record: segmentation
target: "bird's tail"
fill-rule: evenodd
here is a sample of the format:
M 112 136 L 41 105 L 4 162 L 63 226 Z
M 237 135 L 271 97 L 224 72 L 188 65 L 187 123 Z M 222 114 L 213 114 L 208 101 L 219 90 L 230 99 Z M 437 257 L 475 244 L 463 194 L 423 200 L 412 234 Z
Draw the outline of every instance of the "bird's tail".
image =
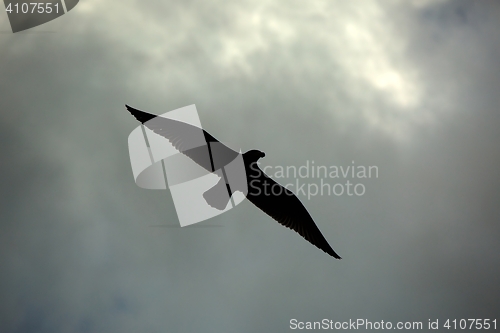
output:
M 227 206 L 227 205 L 230 200 L 228 189 L 225 182 L 222 176 L 217 184 L 205 192 L 204 192 L 203 196 L 206 201 L 208 205 L 219 210 L 224 210 Z

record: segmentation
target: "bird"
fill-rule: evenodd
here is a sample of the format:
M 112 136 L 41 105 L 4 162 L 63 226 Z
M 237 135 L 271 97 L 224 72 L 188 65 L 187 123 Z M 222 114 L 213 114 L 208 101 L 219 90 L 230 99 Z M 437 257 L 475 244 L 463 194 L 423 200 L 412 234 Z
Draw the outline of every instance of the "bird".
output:
M 300 200 L 293 192 L 279 184 L 263 172 L 258 165 L 258 161 L 266 155 L 263 151 L 252 149 L 242 154 L 246 175 L 246 198 L 259 209 L 282 225 L 296 232 L 310 243 L 336 259 L 342 259 L 331 247 Z M 223 144 L 213 136 L 206 131 L 190 124 L 180 121 L 159 116 L 125 105 L 127 110 L 140 122 L 155 133 L 165 138 L 180 152 L 208 171 L 213 172 L 222 168 L 235 159 L 240 153 Z M 223 175 L 216 185 L 206 191 L 203 195 L 208 205 L 223 211 L 234 192 L 243 191 L 237 183 L 232 189 Z M 207 145 L 193 144 L 200 139 L 201 133 Z M 227 191 L 229 195 L 220 195 Z

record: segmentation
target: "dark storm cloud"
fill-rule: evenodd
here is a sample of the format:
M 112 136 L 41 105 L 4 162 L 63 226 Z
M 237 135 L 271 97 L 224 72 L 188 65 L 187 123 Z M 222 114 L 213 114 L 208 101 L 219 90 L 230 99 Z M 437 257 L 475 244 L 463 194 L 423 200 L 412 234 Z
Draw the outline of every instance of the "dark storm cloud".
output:
M 324 2 L 277 4 L 194 2 L 109 3 L 83 0 L 71 13 L 35 30 L 55 30 L 55 34 L 0 34 L 0 95 L 2 196 L 0 244 L 2 331 L 94 332 L 181 331 L 287 331 L 290 318 L 305 320 L 364 318 L 375 320 L 423 320 L 436 317 L 489 317 L 499 312 L 497 282 L 499 255 L 498 166 L 498 88 L 499 82 L 498 4 L 443 1 L 420 3 L 367 2 L 362 5 Z M 315 197 L 305 203 L 322 232 L 345 259 L 335 262 L 246 203 L 208 223 L 225 225 L 219 228 L 153 228 L 149 225 L 178 224 L 169 193 L 138 189 L 133 181 L 125 139 L 137 123 L 125 112 L 125 103 L 159 114 L 195 102 L 204 128 L 231 147 L 257 148 L 267 152 L 262 165 L 301 165 L 312 159 L 319 165 L 378 165 L 380 176 L 367 182 L 364 197 Z

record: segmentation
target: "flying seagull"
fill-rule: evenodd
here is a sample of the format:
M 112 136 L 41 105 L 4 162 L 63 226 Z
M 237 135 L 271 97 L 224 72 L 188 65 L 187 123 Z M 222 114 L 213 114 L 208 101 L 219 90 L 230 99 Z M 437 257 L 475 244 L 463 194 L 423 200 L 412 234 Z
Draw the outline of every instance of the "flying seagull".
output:
M 265 156 L 264 152 L 257 150 L 250 150 L 242 155 L 245 167 L 248 192 L 246 196 L 248 200 L 282 225 L 295 231 L 309 242 L 336 259 L 342 258 L 333 250 L 316 225 L 314 221 L 302 203 L 293 192 L 282 186 L 269 177 L 259 168 L 257 161 Z M 165 138 L 180 152 L 208 171 L 213 172 L 220 169 L 236 158 L 239 153 L 226 146 L 204 130 L 201 130 L 207 145 L 202 147 L 193 145 L 193 137 L 200 136 L 200 128 L 183 122 L 154 115 L 126 105 L 127 110 L 141 123 L 157 134 Z M 220 210 L 224 209 L 228 202 L 228 196 L 219 195 L 227 191 L 230 199 L 233 193 L 241 189 L 229 187 L 225 174 L 216 185 L 203 194 L 206 201 L 209 205 Z M 211 150 L 217 149 L 217 159 L 213 158 Z

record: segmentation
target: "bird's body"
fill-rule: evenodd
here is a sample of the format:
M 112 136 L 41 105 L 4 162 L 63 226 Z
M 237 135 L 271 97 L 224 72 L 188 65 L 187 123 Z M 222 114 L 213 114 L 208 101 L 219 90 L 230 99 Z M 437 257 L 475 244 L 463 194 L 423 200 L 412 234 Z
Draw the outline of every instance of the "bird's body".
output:
M 310 215 L 300 200 L 296 197 L 294 193 L 279 184 L 269 177 L 259 168 L 257 161 L 266 155 L 258 150 L 250 150 L 242 155 L 246 174 L 246 198 L 264 212 L 284 226 L 297 232 L 309 242 L 338 260 L 342 259 L 330 246 L 323 236 Z M 207 170 L 213 172 L 223 167 L 230 161 L 234 160 L 239 153 L 224 145 L 207 132 L 196 127 L 179 121 L 160 117 L 126 106 L 129 112 L 138 120 L 156 133 L 166 138 L 182 153 Z M 234 192 L 243 191 L 239 188 L 230 188 L 227 180 L 224 175 L 216 185 L 203 194 L 206 201 L 210 206 L 220 210 L 224 209 Z M 209 150 L 202 151 L 198 145 L 195 149 L 189 142 L 196 136 L 200 137 L 200 130 Z M 217 158 L 213 158 L 212 150 L 217 150 Z M 220 195 L 226 191 L 228 195 Z

